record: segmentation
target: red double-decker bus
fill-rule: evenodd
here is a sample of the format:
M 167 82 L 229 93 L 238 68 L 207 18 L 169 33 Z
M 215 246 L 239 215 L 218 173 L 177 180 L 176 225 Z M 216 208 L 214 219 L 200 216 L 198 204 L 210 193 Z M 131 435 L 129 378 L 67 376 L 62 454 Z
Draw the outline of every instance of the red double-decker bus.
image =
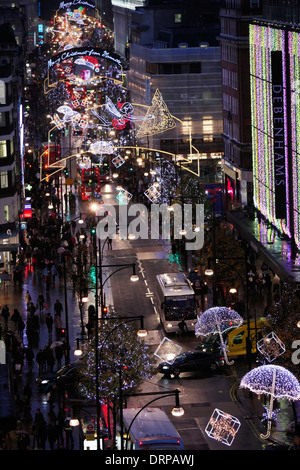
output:
M 82 200 L 88 200 L 92 197 L 93 198 L 101 198 L 101 187 L 100 172 L 98 167 L 92 167 L 87 169 L 78 167 L 78 178 L 80 195 Z
M 50 169 L 57 165 L 55 165 L 55 163 L 60 161 L 61 160 L 61 156 L 60 145 L 55 143 L 50 143 L 46 142 L 48 143 L 43 143 L 43 156 L 42 154 L 43 162 L 43 169 L 47 170 L 50 166 Z M 62 166 L 58 164 L 57 166 Z

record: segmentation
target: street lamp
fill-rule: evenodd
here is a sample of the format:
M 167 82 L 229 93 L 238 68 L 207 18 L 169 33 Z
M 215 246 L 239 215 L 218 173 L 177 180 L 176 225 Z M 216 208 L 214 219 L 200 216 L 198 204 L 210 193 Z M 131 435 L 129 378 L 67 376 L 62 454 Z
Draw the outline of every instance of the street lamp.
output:
M 176 390 L 161 392 L 149 392 L 133 394 L 126 395 L 126 397 L 157 395 L 159 396 L 150 401 L 141 408 L 136 414 L 132 420 L 128 428 L 126 435 L 126 443 L 125 450 L 127 450 L 127 446 L 130 430 L 135 420 L 141 412 L 151 404 L 160 399 L 165 398 L 171 396 L 175 396 L 175 407 L 172 408 L 171 413 L 174 417 L 179 417 L 183 416 L 185 412 L 184 408 L 180 406 L 179 397 L 180 390 L 176 389 Z M 121 450 L 123 450 L 122 441 L 122 433 L 121 436 Z M 120 414 L 122 414 L 123 410 L 121 407 Z M 121 434 L 123 431 L 121 428 Z M 123 419 L 121 417 L 120 421 Z
M 65 311 L 66 331 L 66 343 L 67 347 L 66 356 L 66 363 L 70 363 L 70 356 L 69 349 L 70 351 L 69 338 L 69 329 L 68 310 L 67 291 L 66 270 L 66 263 L 65 256 L 71 253 L 63 247 L 59 247 L 57 251 L 62 257 L 63 265 L 63 269 L 64 289 L 64 295 Z

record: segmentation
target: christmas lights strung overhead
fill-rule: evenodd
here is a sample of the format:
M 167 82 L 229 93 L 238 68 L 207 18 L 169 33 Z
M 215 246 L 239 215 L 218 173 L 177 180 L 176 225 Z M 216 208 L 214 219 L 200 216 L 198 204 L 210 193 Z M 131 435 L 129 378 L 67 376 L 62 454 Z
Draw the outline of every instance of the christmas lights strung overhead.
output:
M 283 367 L 270 364 L 271 365 L 264 365 L 256 368 L 247 373 L 242 379 L 240 383 L 240 388 L 248 389 L 253 392 L 260 395 L 263 394 L 270 396 L 270 403 L 268 416 L 267 431 L 265 435 L 263 434 L 260 436 L 264 439 L 268 438 L 270 435 L 272 420 L 274 399 L 287 399 L 291 401 L 296 401 L 300 399 L 300 385 L 296 377 L 289 371 Z
M 148 136 L 164 132 L 173 128 L 176 127 L 175 122 L 166 105 L 159 90 L 157 89 L 153 97 L 151 105 L 148 109 L 144 120 L 141 125 L 136 134 L 137 138 Z
M 218 333 L 221 343 L 223 353 L 225 357 L 225 361 L 228 365 L 232 365 L 233 361 L 229 362 L 227 356 L 226 346 L 224 342 L 223 335 L 226 332 L 232 329 L 237 328 L 243 324 L 243 319 L 235 310 L 225 307 L 214 307 L 209 309 L 202 313 L 198 319 L 195 328 L 195 332 L 196 336 L 209 336 L 207 335 Z

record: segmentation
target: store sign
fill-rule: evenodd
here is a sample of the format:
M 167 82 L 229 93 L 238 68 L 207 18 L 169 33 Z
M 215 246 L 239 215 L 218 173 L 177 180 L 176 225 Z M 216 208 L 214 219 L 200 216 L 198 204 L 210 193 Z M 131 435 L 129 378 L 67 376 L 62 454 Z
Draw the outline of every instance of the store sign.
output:
M 24 205 L 23 214 L 23 218 L 31 218 L 32 216 L 32 211 L 31 204 L 26 204 Z
M 271 57 L 272 85 L 272 98 L 273 120 L 273 127 L 274 171 L 275 210 L 275 217 L 278 219 L 286 219 L 286 182 L 285 143 L 285 108 L 283 88 L 282 51 L 271 51 Z

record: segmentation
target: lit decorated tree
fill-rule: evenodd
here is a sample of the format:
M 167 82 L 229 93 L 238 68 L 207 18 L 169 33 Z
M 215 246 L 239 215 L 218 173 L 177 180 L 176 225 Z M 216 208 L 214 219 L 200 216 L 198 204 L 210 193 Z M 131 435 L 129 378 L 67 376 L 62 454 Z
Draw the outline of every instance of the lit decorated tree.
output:
M 123 319 L 116 319 L 116 314 L 112 313 L 107 317 L 107 321 L 101 321 L 98 336 L 98 362 L 99 396 L 102 403 L 108 403 L 112 408 L 114 419 L 119 405 L 120 387 L 121 384 L 123 396 L 124 395 L 136 392 L 140 384 L 153 374 L 153 370 L 148 347 L 144 340 L 138 337 L 137 332 L 133 324 Z M 82 361 L 83 366 L 80 370 L 79 381 L 79 388 L 81 395 L 91 400 L 96 399 L 96 372 L 95 337 L 92 333 L 86 353 Z
M 275 332 L 276 334 L 284 344 L 286 350 L 280 357 L 280 362 L 289 369 L 299 378 L 300 376 L 299 365 L 293 363 L 292 358 L 294 350 L 293 347 L 293 342 L 299 338 L 300 307 L 300 301 L 297 287 L 293 282 L 282 284 L 281 294 L 279 300 L 275 302 L 269 310 L 267 326 L 263 334 L 267 334 L 270 332 Z

